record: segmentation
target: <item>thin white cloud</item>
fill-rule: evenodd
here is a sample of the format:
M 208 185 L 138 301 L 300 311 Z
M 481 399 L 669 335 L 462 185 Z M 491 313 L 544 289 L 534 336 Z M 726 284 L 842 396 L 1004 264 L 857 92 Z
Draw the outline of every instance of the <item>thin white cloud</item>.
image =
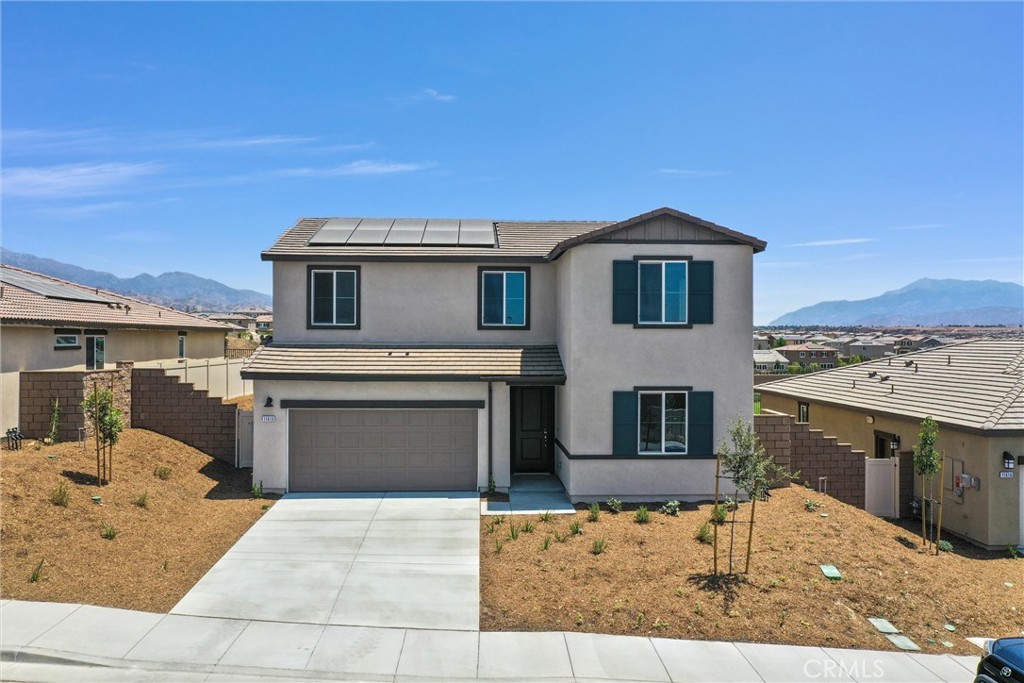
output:
M 443 93 L 434 88 L 421 88 L 411 93 L 387 98 L 388 101 L 395 105 L 399 106 L 410 105 L 415 103 L 426 102 L 451 103 L 457 101 L 458 97 L 452 94 Z
M 889 230 L 906 231 L 924 230 L 944 228 L 949 226 L 947 224 L 931 223 L 925 223 L 919 224 L 897 226 L 888 227 Z
M 686 169 L 674 168 L 658 168 L 657 173 L 665 175 L 671 175 L 687 177 L 715 177 L 727 175 L 729 171 L 709 170 Z
M 270 135 L 266 136 L 198 140 L 185 144 L 196 148 L 251 148 L 290 145 L 303 145 L 318 141 L 316 137 L 281 135 Z
M 3 194 L 14 197 L 47 198 L 75 197 L 107 194 L 124 189 L 141 178 L 155 174 L 161 170 L 160 164 L 148 162 L 137 163 L 110 162 L 106 163 L 83 163 L 38 167 L 15 167 L 6 169 L 3 173 Z
M 433 167 L 434 163 L 404 162 L 396 162 L 377 160 L 358 160 L 343 165 L 319 168 L 297 168 L 285 169 L 275 172 L 275 175 L 286 177 L 328 177 L 351 176 L 372 176 L 389 175 L 419 171 Z
M 879 240 L 873 238 L 844 238 L 846 239 L 824 240 L 793 244 L 792 247 L 822 247 L 837 246 L 859 244 L 874 242 Z
M 458 100 L 455 95 L 441 93 L 437 90 L 433 88 L 424 88 L 419 91 L 420 100 L 421 99 L 429 100 L 439 102 L 452 102 Z

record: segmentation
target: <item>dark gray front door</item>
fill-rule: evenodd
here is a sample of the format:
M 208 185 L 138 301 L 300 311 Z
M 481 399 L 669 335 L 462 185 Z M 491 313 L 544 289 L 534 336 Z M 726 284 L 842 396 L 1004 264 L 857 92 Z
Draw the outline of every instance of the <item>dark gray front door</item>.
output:
M 512 427 L 512 469 L 513 473 L 524 472 L 553 472 L 554 456 L 554 387 L 548 386 L 539 387 L 511 387 Z

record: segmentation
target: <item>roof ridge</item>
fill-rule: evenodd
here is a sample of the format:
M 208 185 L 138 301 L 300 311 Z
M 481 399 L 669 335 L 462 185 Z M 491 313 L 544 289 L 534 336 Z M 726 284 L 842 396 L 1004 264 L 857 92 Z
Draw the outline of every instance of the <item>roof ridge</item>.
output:
M 1009 409 L 1024 393 L 1024 376 L 1021 376 L 992 411 L 987 419 L 982 425 L 982 429 L 994 429 L 1001 419 Z

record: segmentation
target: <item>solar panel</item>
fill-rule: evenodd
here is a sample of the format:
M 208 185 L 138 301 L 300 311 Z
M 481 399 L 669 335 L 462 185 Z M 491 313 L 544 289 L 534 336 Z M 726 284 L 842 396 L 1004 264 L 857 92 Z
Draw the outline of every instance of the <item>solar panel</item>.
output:
M 74 301 L 110 304 L 117 302 L 74 286 L 52 281 L 29 273 L 5 269 L 0 269 L 0 282 L 50 298 Z
M 313 236 L 309 241 L 309 244 L 314 245 L 320 244 L 327 245 L 341 245 L 345 244 L 360 221 L 358 218 L 334 218 L 328 220 Z
M 493 246 L 495 242 L 493 222 L 479 219 L 468 219 L 460 221 L 460 227 L 458 243 L 459 246 Z
M 429 219 L 426 223 L 426 227 L 421 244 L 424 246 L 457 246 L 459 234 L 459 221 L 448 219 Z
M 396 219 L 385 241 L 385 245 L 399 245 L 404 246 L 415 245 L 419 245 L 422 239 L 426 226 L 426 219 Z
M 395 219 L 366 218 L 360 221 L 347 241 L 347 245 L 382 245 L 384 242 L 391 227 Z

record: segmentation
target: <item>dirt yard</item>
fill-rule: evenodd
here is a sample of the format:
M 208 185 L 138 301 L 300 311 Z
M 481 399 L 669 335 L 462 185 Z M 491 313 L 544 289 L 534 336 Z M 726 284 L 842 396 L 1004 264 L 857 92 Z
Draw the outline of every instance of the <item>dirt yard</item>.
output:
M 232 398 L 223 399 L 223 404 L 232 404 L 236 405 L 237 409 L 245 411 L 253 411 L 253 394 L 248 394 Z
M 80 603 L 166 613 L 262 514 L 273 501 L 252 499 L 250 471 L 236 469 L 175 440 L 144 430 L 128 429 L 114 448 L 112 482 L 104 487 L 96 487 L 96 460 L 93 442 L 36 446 L 28 441 L 21 451 L 3 451 L 0 455 L 0 482 L 2 575 L 0 579 L 0 595 L 5 598 Z M 67 507 L 54 503 L 61 485 L 67 488 Z M 104 524 L 117 531 L 113 539 L 103 538 Z M 157 475 L 156 468 L 170 468 L 166 480 Z M 91 499 L 98 494 L 103 499 L 98 504 Z
M 887 650 L 897 649 L 868 623 L 866 617 L 885 617 L 926 652 L 977 655 L 981 651 L 964 638 L 971 636 L 995 637 L 1019 634 L 1024 618 L 1024 559 L 1011 559 L 1007 552 L 989 553 L 950 537 L 955 551 L 937 556 L 922 553 L 913 532 L 813 491 L 795 487 L 775 491 L 769 503 L 759 503 L 750 575 L 714 580 L 711 576 L 713 547 L 696 541 L 695 533 L 710 516 L 711 505 L 691 506 L 672 518 L 651 505 L 651 522 L 637 525 L 631 509 L 612 515 L 602 503 L 598 522 L 590 522 L 585 508 L 572 515 L 556 515 L 547 523 L 537 516 L 507 516 L 497 525 L 493 516 L 481 519 L 481 629 L 486 630 L 560 630 L 691 639 L 762 642 Z M 728 570 L 728 524 L 719 527 L 719 569 Z M 742 571 L 746 545 L 746 525 L 736 525 L 736 564 Z M 843 576 L 838 582 L 828 580 L 818 566 L 834 564 Z M 570 524 L 576 519 L 582 526 L 582 535 L 570 535 Z M 594 555 L 594 541 L 605 541 L 604 551 Z M 510 539 L 510 524 L 518 526 L 517 539 Z M 528 533 L 522 526 L 530 520 L 536 527 Z M 739 510 L 745 520 L 750 506 Z

